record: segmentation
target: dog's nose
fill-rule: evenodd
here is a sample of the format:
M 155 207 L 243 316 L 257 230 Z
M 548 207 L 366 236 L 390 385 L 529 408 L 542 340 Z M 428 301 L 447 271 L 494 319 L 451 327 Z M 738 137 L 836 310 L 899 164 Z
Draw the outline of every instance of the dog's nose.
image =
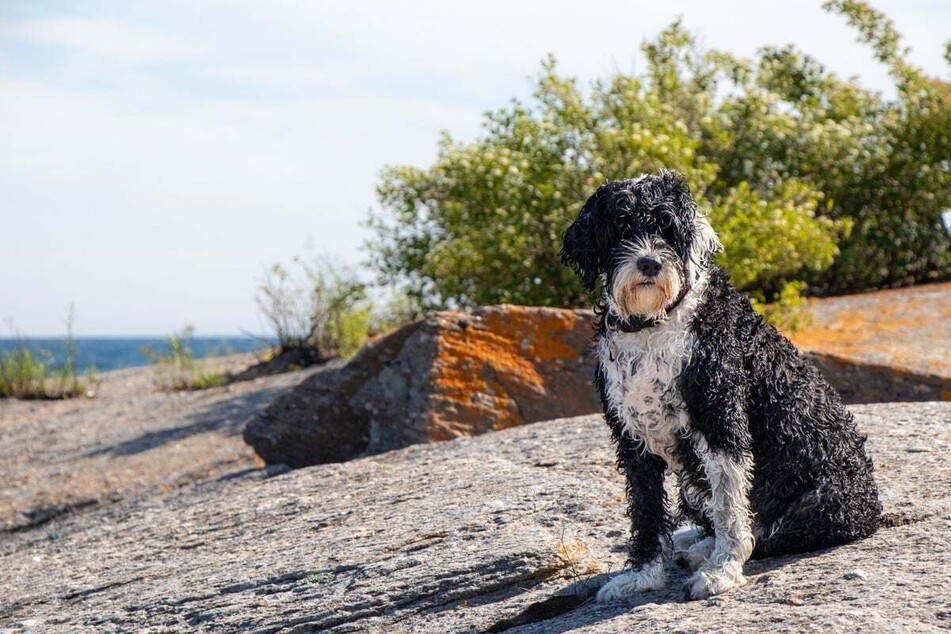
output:
M 637 260 L 636 265 L 640 272 L 647 277 L 655 277 L 660 273 L 662 266 L 661 262 L 655 259 L 647 257 L 642 257 Z

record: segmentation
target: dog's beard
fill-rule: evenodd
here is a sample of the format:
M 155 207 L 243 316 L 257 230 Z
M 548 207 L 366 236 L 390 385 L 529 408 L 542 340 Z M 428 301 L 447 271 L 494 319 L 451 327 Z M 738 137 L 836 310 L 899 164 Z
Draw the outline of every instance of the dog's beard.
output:
M 675 267 L 666 262 L 658 275 L 651 278 L 645 276 L 636 268 L 636 258 L 630 258 L 620 265 L 615 274 L 609 298 L 609 303 L 616 314 L 623 319 L 627 319 L 634 315 L 638 315 L 650 318 L 666 318 L 666 308 L 676 300 L 681 290 L 681 281 Z

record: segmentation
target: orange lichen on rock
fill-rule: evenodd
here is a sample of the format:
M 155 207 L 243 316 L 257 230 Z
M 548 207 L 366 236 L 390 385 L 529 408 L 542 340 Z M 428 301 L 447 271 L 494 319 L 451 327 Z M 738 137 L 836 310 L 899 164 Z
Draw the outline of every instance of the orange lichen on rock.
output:
M 587 410 L 596 405 L 587 393 L 582 395 L 582 405 L 578 406 L 578 390 L 573 394 L 552 394 L 551 387 L 558 382 L 557 373 L 583 366 L 585 341 L 578 333 L 590 333 L 589 318 L 567 310 L 531 308 L 516 306 L 499 306 L 480 310 L 471 315 L 442 314 L 431 379 L 433 386 L 433 407 L 429 416 L 429 440 L 436 440 L 505 428 L 529 422 L 525 416 L 547 401 L 552 414 Z M 558 404 L 560 399 L 568 402 L 568 406 Z
M 787 335 L 803 350 L 839 355 L 848 358 L 915 371 L 951 377 L 951 282 L 857 295 L 811 300 L 809 306 L 813 319 L 808 327 Z
M 557 309 L 534 309 L 516 306 L 502 306 L 497 310 L 486 312 L 484 318 L 485 327 L 510 342 L 517 342 L 521 355 L 526 356 L 536 362 L 560 361 L 577 358 L 579 354 L 576 344 L 576 330 L 579 324 L 579 316 L 576 312 Z M 580 319 L 582 325 L 590 319 L 586 316 Z

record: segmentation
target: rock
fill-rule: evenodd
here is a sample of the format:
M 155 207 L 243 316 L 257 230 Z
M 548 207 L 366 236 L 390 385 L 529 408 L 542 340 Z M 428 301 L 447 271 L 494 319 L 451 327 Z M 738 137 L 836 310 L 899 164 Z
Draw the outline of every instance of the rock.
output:
M 606 607 L 589 601 L 597 586 L 623 566 L 626 535 L 622 478 L 615 470 L 609 433 L 598 415 L 518 427 L 473 438 L 408 448 L 353 461 L 295 470 L 273 478 L 234 478 L 142 497 L 51 520 L 41 527 L 0 536 L 0 630 L 83 632 L 155 631 L 172 632 L 460 632 L 777 631 L 939 632 L 949 627 L 951 553 L 951 467 L 947 459 L 951 434 L 951 403 L 871 404 L 852 408 L 875 461 L 887 525 L 869 539 L 830 550 L 747 563 L 748 585 L 710 601 L 682 602 L 683 574 L 670 568 L 667 589 Z M 925 445 L 933 451 L 909 451 Z
M 26 530 L 63 515 L 151 491 L 162 491 L 220 477 L 241 470 L 258 470 L 261 461 L 241 439 L 242 423 L 253 414 L 262 411 L 271 400 L 319 369 L 261 378 L 198 391 L 169 393 L 155 391 L 153 369 L 145 366 L 100 374 L 97 397 L 52 401 L 27 401 L 0 399 L 0 525 L 0 531 Z M 225 371 L 239 371 L 256 361 L 254 355 L 236 355 L 207 361 Z
M 245 427 L 244 438 L 267 463 L 282 463 L 295 467 L 341 461 L 416 444 L 469 436 L 539 421 L 601 411 L 593 385 L 594 360 L 590 352 L 593 312 L 497 305 L 470 313 L 438 313 L 406 326 L 366 346 L 355 358 L 338 370 L 313 377 L 281 397 Z
M 951 283 L 947 282 L 862 294 L 808 300 L 812 322 L 789 336 L 820 369 L 849 403 L 942 400 L 951 400 Z
M 861 570 L 853 570 L 843 575 L 844 579 L 852 581 L 864 581 L 868 579 L 868 575 L 865 571 Z
M 445 312 L 411 324 L 372 343 L 347 364 L 331 372 L 321 372 L 283 396 L 245 427 L 245 439 L 266 462 L 298 467 L 346 460 L 415 444 L 470 436 L 532 422 L 601 411 L 591 380 L 595 361 L 591 352 L 593 312 L 497 305 L 468 314 Z M 813 324 L 791 336 L 809 360 L 815 363 L 848 403 L 951 400 L 951 347 L 951 283 L 867 294 L 810 301 Z
M 868 362 L 859 357 L 842 355 L 805 349 L 802 354 L 813 363 L 839 392 L 846 403 L 898 402 L 951 400 L 951 371 L 936 373 Z

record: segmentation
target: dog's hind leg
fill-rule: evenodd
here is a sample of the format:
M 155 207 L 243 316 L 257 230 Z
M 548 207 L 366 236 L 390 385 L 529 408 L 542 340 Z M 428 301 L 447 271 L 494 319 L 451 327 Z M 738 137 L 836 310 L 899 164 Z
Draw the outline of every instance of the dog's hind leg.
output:
M 714 541 L 712 523 L 703 510 L 709 500 L 709 491 L 703 486 L 697 484 L 696 479 L 704 477 L 699 472 L 694 479 L 682 473 L 678 477 L 679 492 L 678 521 L 687 523 L 674 533 L 672 538 L 673 550 L 673 558 L 678 567 L 694 572 L 709 556 L 713 549 Z M 700 469 L 699 460 L 695 468 Z
M 710 533 L 701 527 L 697 526 L 684 526 L 674 532 L 672 538 L 673 554 L 684 552 L 698 542 L 711 535 Z
M 710 556 L 714 548 L 716 538 L 708 531 L 700 527 L 686 527 L 674 533 L 673 538 L 673 544 L 674 560 L 677 566 L 692 572 L 698 569 Z
M 851 491 L 847 493 L 843 483 L 826 480 L 813 489 L 809 490 L 788 506 L 783 514 L 769 522 L 757 522 L 754 528 L 756 544 L 752 557 L 758 558 L 811 551 L 847 543 L 870 535 L 877 526 L 881 507 L 872 484 L 866 487 L 857 487 L 855 480 L 850 481 Z

